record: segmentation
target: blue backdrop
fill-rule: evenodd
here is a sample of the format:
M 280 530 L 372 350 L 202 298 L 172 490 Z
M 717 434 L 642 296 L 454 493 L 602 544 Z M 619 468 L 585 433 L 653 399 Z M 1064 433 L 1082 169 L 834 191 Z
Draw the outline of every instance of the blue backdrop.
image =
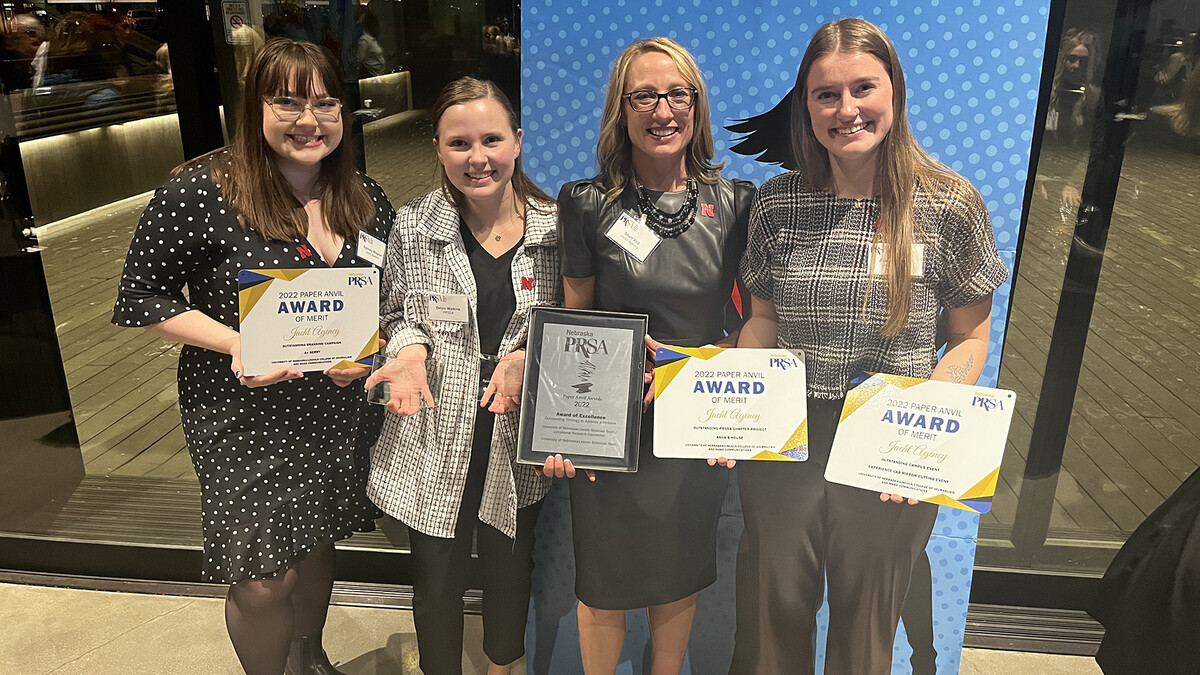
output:
M 988 205 L 1000 254 L 1012 270 L 1028 168 L 1050 0 L 972 0 L 968 3 L 937 0 L 844 0 L 524 0 L 522 22 L 524 166 L 536 182 L 553 195 L 565 181 L 596 175 L 595 149 L 606 83 L 615 57 L 634 39 L 664 35 L 681 43 L 693 53 L 709 85 L 717 158 L 726 162 L 725 175 L 760 183 L 783 170 L 728 150 L 738 140 L 724 125 L 768 111 L 792 89 L 801 57 L 811 35 L 822 23 L 846 16 L 864 17 L 885 29 L 897 47 L 907 80 L 910 122 L 917 138 L 933 155 L 975 184 Z M 565 485 L 555 485 L 539 521 L 533 603 L 527 640 L 530 673 L 582 673 L 575 626 L 570 522 Z M 931 565 L 934 639 L 939 673 L 958 671 L 978 528 L 978 516 L 943 507 L 927 550 Z M 734 554 L 742 523 L 735 490 L 731 490 L 721 522 L 719 580 L 702 594 L 689 651 L 688 673 L 726 673 L 732 651 Z M 642 673 L 649 650 L 644 613 L 633 611 L 619 673 Z M 980 383 L 995 386 L 1011 280 L 995 293 L 992 346 Z M 902 624 L 895 643 L 894 673 L 908 673 L 910 649 Z

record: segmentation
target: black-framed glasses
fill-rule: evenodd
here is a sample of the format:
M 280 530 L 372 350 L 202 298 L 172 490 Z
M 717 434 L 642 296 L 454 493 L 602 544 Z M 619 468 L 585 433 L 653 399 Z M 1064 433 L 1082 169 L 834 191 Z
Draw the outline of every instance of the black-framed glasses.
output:
M 340 100 L 330 97 L 323 98 L 312 101 L 290 96 L 276 96 L 263 99 L 278 119 L 284 122 L 292 122 L 297 120 L 306 109 L 311 110 L 314 116 L 318 121 L 329 122 L 339 122 L 342 105 Z
M 695 103 L 697 95 L 697 89 L 690 87 L 676 87 L 662 94 L 652 90 L 638 90 L 625 94 L 622 98 L 626 99 L 633 110 L 637 112 L 648 112 L 655 109 L 660 101 L 665 99 L 670 108 L 676 110 L 686 110 L 692 108 Z

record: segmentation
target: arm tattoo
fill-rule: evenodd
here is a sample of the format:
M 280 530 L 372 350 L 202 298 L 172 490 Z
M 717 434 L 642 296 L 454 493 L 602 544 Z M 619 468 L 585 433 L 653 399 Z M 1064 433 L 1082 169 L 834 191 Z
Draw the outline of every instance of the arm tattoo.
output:
M 967 361 L 961 365 L 952 365 L 947 368 L 947 375 L 950 382 L 959 383 L 964 383 L 974 363 L 974 355 L 968 355 Z

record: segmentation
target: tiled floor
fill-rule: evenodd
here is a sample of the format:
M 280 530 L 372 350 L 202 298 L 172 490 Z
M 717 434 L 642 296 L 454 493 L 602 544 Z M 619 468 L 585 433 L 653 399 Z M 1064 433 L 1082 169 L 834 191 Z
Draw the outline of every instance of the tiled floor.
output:
M 18 675 L 173 675 L 177 674 L 236 675 L 241 672 L 225 633 L 221 599 L 100 592 L 0 584 L 0 673 Z M 402 675 L 418 673 L 415 633 L 409 611 L 335 606 L 331 608 L 325 643 L 332 661 L 348 675 Z M 962 659 L 963 675 L 1089 675 L 1101 672 L 1091 658 L 967 649 Z M 468 615 L 463 673 L 486 673 L 486 661 L 480 650 L 480 620 Z

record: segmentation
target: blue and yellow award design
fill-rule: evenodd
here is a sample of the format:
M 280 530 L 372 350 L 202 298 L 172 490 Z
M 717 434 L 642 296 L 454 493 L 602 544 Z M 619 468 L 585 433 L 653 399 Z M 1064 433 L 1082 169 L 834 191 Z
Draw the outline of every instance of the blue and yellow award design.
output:
M 980 513 L 989 512 L 1017 396 L 1011 391 L 984 387 L 884 374 L 869 374 L 856 379 L 846 398 L 825 475 L 827 481 Z
M 377 268 L 309 268 L 276 270 L 240 270 L 239 275 L 239 306 L 242 364 L 246 375 L 261 375 L 283 367 L 309 372 L 337 368 L 370 367 L 373 355 L 378 351 L 379 321 L 379 274 Z
M 804 354 L 798 350 L 701 347 L 697 348 L 662 348 L 656 353 L 654 428 L 654 454 L 658 457 L 705 459 L 722 457 L 739 460 L 807 461 L 808 455 Z

